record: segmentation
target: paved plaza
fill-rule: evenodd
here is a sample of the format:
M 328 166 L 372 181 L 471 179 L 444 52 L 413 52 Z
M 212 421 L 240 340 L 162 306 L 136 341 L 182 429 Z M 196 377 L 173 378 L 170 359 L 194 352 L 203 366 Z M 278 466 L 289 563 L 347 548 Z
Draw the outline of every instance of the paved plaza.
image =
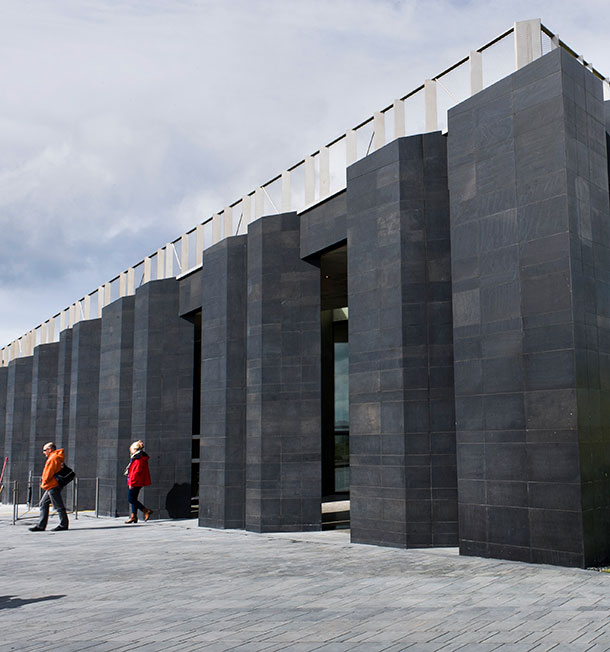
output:
M 198 528 L 195 521 L 154 521 L 127 526 L 122 519 L 98 518 L 84 514 L 71 521 L 71 531 L 32 533 L 27 529 L 36 522 L 37 510 L 27 513 L 13 527 L 9 507 L 0 508 L 1 589 L 0 594 L 0 652 L 10 651 L 194 651 L 387 652 L 470 651 L 610 651 L 610 573 L 461 557 L 456 549 L 404 550 L 350 544 L 348 531 L 295 534 L 259 534 Z M 50 529 L 58 523 L 53 516 Z

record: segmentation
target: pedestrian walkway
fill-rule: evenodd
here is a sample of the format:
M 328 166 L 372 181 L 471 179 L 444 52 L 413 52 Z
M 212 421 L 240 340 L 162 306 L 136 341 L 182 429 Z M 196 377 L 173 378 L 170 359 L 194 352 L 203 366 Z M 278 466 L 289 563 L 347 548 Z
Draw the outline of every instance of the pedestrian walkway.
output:
M 11 507 L 0 507 L 0 651 L 124 652 L 139 651 L 345 652 L 517 651 L 610 651 L 610 574 L 459 556 L 456 549 L 404 550 L 350 544 L 348 531 L 289 534 L 260 534 L 199 528 L 196 521 L 152 521 L 126 526 L 122 520 L 81 515 L 68 532 L 30 532 L 27 528 L 36 522 L 37 509 L 11 526 Z

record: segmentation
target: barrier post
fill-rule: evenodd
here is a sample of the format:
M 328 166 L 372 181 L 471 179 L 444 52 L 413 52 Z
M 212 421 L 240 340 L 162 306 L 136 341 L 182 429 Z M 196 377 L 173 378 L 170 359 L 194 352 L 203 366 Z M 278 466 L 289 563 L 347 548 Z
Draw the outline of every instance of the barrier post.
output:
M 13 482 L 13 507 L 12 524 L 15 525 L 18 518 L 18 510 L 17 506 L 18 502 L 17 500 L 18 490 L 18 484 L 15 479 Z
M 95 488 L 95 512 L 96 518 L 99 518 L 99 477 L 96 477 L 95 480 L 96 485 Z
M 74 506 L 74 511 L 75 519 L 78 520 L 78 478 L 77 476 L 74 480 L 74 497 L 73 501 L 74 503 L 73 508 Z
M 33 477 L 31 469 L 28 473 L 28 477 L 27 496 L 26 501 L 28 510 L 32 509 L 33 499 Z

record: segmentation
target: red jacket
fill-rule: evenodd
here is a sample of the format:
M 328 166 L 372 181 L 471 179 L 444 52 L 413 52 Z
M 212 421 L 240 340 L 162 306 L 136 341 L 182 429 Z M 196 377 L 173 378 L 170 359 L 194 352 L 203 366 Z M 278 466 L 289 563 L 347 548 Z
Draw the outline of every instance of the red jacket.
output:
M 128 482 L 128 487 L 142 487 L 151 485 L 151 481 L 148 464 L 149 455 L 142 451 L 132 457 L 129 465 Z

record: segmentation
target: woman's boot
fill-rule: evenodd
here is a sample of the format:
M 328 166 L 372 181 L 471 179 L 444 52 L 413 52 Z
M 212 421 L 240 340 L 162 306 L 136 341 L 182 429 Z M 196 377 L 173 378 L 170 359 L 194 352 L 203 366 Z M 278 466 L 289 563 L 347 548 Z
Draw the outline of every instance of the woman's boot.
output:
M 153 512 L 153 510 L 146 508 L 145 507 L 143 511 L 144 515 L 144 520 L 147 521 L 148 521 Z
M 138 521 L 137 514 L 133 513 L 132 513 L 127 521 L 125 521 L 126 524 L 135 523 L 139 522 Z

